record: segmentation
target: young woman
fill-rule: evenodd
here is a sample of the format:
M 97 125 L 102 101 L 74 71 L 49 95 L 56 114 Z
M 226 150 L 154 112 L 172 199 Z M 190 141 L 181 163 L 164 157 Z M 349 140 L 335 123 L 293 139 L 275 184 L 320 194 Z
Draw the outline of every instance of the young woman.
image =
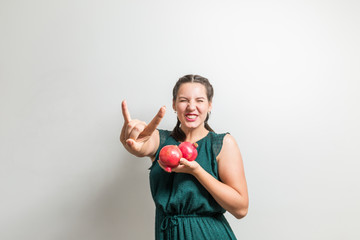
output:
M 121 142 L 128 151 L 138 157 L 150 157 L 152 161 L 150 169 L 150 181 L 151 191 L 156 207 L 155 234 L 157 239 L 192 239 L 196 240 L 203 239 L 236 239 L 228 223 L 223 214 L 226 210 L 239 219 L 247 215 L 249 201 L 246 181 L 241 153 L 235 139 L 228 133 L 217 134 L 207 124 L 212 107 L 213 88 L 207 79 L 198 75 L 186 75 L 178 80 L 173 90 L 173 107 L 178 119 L 176 127 L 171 131 L 156 129 L 165 114 L 165 107 L 162 107 L 152 121 L 148 124 L 138 120 L 132 120 L 125 101 L 122 102 L 122 107 L 124 122 L 120 138 Z M 188 161 L 182 157 L 179 166 L 166 173 L 165 167 L 158 161 L 161 148 L 167 145 L 177 145 L 185 141 L 198 144 L 198 156 L 195 161 Z

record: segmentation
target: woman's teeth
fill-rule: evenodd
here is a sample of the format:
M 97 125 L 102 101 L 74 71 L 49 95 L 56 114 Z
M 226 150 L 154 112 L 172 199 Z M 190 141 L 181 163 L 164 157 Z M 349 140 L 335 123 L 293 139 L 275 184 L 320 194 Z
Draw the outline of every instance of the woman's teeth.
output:
M 192 119 L 194 119 L 198 116 L 194 115 L 187 115 L 187 118 Z

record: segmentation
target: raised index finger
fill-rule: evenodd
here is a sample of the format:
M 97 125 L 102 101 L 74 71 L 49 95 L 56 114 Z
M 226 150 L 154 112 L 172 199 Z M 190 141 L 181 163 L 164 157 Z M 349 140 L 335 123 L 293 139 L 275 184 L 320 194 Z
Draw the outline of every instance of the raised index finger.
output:
M 122 111 L 124 119 L 126 123 L 129 123 L 131 120 L 130 114 L 128 110 L 126 100 L 123 100 L 122 103 Z
M 146 127 L 139 136 L 138 138 L 145 137 L 145 136 L 149 136 L 155 131 L 157 127 L 160 123 L 165 114 L 166 110 L 166 107 L 164 106 L 162 107 L 161 107 L 159 111 L 149 124 Z

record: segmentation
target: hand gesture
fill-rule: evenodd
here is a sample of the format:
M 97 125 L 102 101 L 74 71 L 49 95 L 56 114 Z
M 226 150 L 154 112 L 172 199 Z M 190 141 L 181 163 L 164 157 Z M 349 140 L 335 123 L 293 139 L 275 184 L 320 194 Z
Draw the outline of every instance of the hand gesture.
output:
M 124 119 L 124 124 L 121 131 L 120 140 L 121 142 L 128 151 L 136 156 L 142 157 L 145 156 L 149 149 L 147 149 L 146 143 L 150 140 L 152 135 L 161 121 L 165 114 L 166 109 L 165 106 L 161 107 L 157 114 L 148 125 L 145 122 L 135 119 L 132 120 L 129 112 L 127 106 L 125 99 L 122 103 L 122 111 Z

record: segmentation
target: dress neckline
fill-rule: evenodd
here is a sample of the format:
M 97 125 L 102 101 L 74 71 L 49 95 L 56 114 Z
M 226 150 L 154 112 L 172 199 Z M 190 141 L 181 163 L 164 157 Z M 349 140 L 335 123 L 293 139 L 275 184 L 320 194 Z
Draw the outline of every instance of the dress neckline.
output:
M 205 139 L 210 135 L 210 131 L 208 131 L 208 133 L 202 138 L 195 142 L 195 143 L 199 144 L 199 142 L 203 141 Z M 183 142 L 179 141 L 177 142 L 181 143 Z

